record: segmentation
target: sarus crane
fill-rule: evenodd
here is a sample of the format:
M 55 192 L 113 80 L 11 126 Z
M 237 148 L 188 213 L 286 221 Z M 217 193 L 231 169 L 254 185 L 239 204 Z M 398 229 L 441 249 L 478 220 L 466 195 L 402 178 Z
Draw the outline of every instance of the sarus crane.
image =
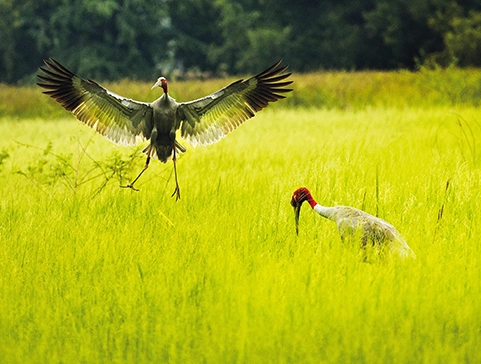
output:
M 41 80 L 36 84 L 43 89 L 43 93 L 51 97 L 67 110 L 71 112 L 80 120 L 113 142 L 122 145 L 134 145 L 142 141 L 150 141 L 143 151 L 147 157 L 145 166 L 136 178 L 129 184 L 123 187 L 138 191 L 133 185 L 148 167 L 151 158 L 156 157 L 165 164 L 171 157 L 173 162 L 176 187 L 172 196 L 176 195 L 176 199 L 180 199 L 180 190 L 177 176 L 176 163 L 177 154 L 187 150 L 176 139 L 176 132 L 180 129 L 181 137 L 192 145 L 208 145 L 218 141 L 272 102 L 286 97 L 281 94 L 293 91 L 286 87 L 293 82 L 286 80 L 291 74 L 284 72 L 288 66 L 280 66 L 280 61 L 258 74 L 245 80 L 241 79 L 205 97 L 187 102 L 178 102 L 168 95 L 168 83 L 165 77 L 159 77 L 152 89 L 159 86 L 163 91 L 162 97 L 150 103 L 136 101 L 113 93 L 94 81 L 79 77 L 52 58 L 44 60 L 45 66 L 39 67 L 40 73 L 36 76 Z
M 360 253 L 365 261 L 374 258 L 392 256 L 396 256 L 402 259 L 409 258 L 416 258 L 415 254 L 395 227 L 384 220 L 352 207 L 342 206 L 325 207 L 316 202 L 307 188 L 303 187 L 296 190 L 292 195 L 291 202 L 295 213 L 296 233 L 298 234 L 300 212 L 303 202 L 307 201 L 313 210 L 322 216 L 335 222 L 342 240 L 344 242 L 348 240 L 356 244 L 359 243 Z

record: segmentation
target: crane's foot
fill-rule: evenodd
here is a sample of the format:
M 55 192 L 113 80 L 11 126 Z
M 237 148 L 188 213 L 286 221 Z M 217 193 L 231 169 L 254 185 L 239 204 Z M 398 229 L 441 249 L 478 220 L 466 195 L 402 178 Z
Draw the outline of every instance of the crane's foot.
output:
M 132 184 L 124 185 L 120 185 L 120 188 L 128 188 L 132 189 L 132 190 L 137 192 L 140 191 L 140 190 L 134 187 L 133 182 Z
M 177 202 L 180 198 L 180 187 L 177 185 L 174 191 L 171 196 L 172 198 L 175 194 L 176 198 L 176 200 Z
M 133 190 L 138 192 L 140 190 L 134 187 L 134 185 L 135 183 L 145 171 L 148 168 L 150 160 L 150 155 L 148 155 L 147 158 L 146 163 L 144 167 L 137 177 L 129 184 L 127 185 L 120 185 L 121 188 L 129 188 Z

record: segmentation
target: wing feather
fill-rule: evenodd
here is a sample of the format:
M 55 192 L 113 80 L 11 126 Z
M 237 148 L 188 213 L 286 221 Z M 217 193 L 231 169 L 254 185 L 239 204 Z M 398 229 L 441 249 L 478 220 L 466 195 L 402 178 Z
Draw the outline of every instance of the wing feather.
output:
M 259 74 L 246 80 L 238 80 L 206 97 L 189 102 L 179 103 L 178 116 L 182 121 L 181 137 L 193 145 L 206 145 L 214 143 L 228 134 L 269 104 L 286 97 L 280 94 L 292 91 L 292 89 L 285 88 L 293 82 L 284 80 L 292 74 L 284 72 L 288 66 L 279 67 L 281 60 Z
M 43 73 L 36 75 L 40 81 L 36 84 L 44 89 L 43 93 L 51 97 L 61 104 L 65 109 L 71 112 L 81 121 L 115 143 L 126 145 L 133 145 L 140 141 L 150 138 L 152 127 L 152 118 L 153 112 L 150 104 L 125 98 L 110 91 L 93 81 L 84 79 L 74 74 L 55 60 L 51 58 L 44 61 L 46 66 L 38 69 Z

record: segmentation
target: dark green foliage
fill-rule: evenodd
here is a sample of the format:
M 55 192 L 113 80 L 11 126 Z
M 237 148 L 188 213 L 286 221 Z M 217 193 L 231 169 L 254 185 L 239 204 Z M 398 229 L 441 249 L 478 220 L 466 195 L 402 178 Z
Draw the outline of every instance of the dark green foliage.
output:
M 334 1 L 240 0 L 163 0 L 159 1 L 137 0 L 26 0 L 22 1 L 2 0 L 0 4 L 0 82 L 13 83 L 18 82 L 33 83 L 35 71 L 44 58 L 53 56 L 83 76 L 101 81 L 127 78 L 145 80 L 153 80 L 161 74 L 179 77 L 208 77 L 213 75 L 256 73 L 279 58 L 291 65 L 291 70 L 301 72 L 323 69 L 341 69 L 345 70 L 414 68 L 421 64 L 481 66 L 481 2 L 472 0 L 348 0 Z

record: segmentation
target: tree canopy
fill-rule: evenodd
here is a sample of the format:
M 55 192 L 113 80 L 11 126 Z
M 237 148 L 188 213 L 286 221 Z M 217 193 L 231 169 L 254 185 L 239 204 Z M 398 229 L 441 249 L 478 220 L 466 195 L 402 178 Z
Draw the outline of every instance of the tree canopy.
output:
M 30 82 L 43 58 L 54 57 L 81 75 L 99 80 L 114 80 L 125 78 L 152 80 L 161 74 L 182 76 L 188 74 L 203 76 L 257 72 L 281 58 L 295 71 L 304 72 L 326 69 L 341 69 L 345 70 L 415 68 L 418 64 L 457 65 L 464 67 L 481 66 L 481 3 L 477 0 L 320 0 L 315 2 L 304 0 L 159 0 L 0 0 L 0 32 L 3 36 L 0 45 L 0 83 Z

